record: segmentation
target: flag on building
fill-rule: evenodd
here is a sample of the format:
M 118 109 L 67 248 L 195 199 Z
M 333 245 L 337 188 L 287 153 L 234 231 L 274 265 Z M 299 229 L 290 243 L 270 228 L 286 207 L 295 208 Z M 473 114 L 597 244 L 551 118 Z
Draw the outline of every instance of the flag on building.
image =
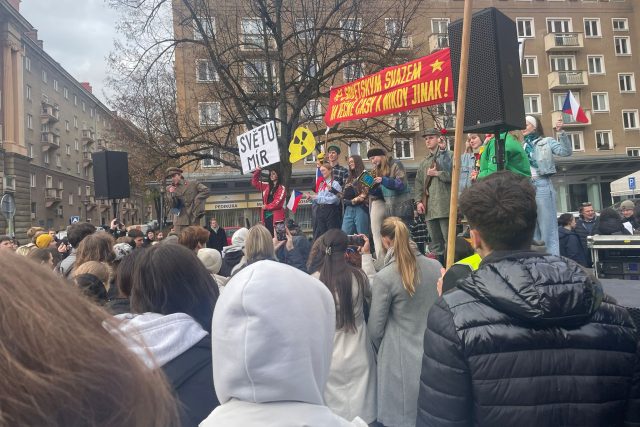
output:
M 574 121 L 581 123 L 588 123 L 589 120 L 584 112 L 573 95 L 571 91 L 568 91 L 563 106 L 563 113 L 573 116 Z
M 294 213 L 296 212 L 299 203 L 303 195 L 303 193 L 293 189 L 289 200 L 287 204 L 287 208 Z

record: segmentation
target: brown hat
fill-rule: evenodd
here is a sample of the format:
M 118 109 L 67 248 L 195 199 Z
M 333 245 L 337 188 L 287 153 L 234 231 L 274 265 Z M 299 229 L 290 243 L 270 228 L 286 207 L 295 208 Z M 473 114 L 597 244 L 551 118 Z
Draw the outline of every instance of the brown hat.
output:
M 166 169 L 165 176 L 168 176 L 166 177 L 172 176 L 176 174 L 182 174 L 183 172 L 183 170 L 177 167 L 170 167 Z
M 425 137 L 435 135 L 441 135 L 441 133 L 438 129 L 432 128 L 426 128 L 423 132 L 422 137 Z
M 367 153 L 367 158 L 370 158 L 376 156 L 385 156 L 386 154 L 385 150 L 383 148 L 375 147 L 370 149 L 369 149 Z

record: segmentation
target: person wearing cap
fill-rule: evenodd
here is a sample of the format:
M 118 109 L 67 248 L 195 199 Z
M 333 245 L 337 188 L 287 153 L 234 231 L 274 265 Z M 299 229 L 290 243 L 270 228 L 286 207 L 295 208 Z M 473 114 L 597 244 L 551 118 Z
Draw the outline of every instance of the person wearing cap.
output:
M 439 143 L 442 138 L 439 129 L 429 128 L 422 133 L 427 149 L 427 154 L 417 170 L 414 195 L 418 214 L 426 214 L 427 226 L 431 241 L 428 246 L 429 251 L 438 257 L 440 261 L 444 263 L 446 240 L 448 235 L 449 207 L 451 195 L 451 170 L 452 160 L 450 151 L 440 151 Z
M 620 209 L 623 219 L 623 224 L 628 230 L 630 227 L 632 232 L 640 228 L 637 218 L 634 217 L 634 213 L 635 205 L 632 200 L 624 200 L 620 205 Z
M 166 171 L 166 176 L 171 178 L 171 183 L 167 188 L 167 193 L 170 199 L 170 205 L 172 208 L 170 212 L 170 217 L 172 217 L 176 233 L 180 233 L 183 228 L 192 225 L 200 225 L 199 221 L 204 214 L 204 209 L 205 201 L 209 194 L 209 188 L 201 183 L 185 181 L 183 177 L 183 170 L 176 167 L 169 167 Z
M 534 241 L 544 241 L 547 251 L 554 255 L 560 255 L 559 235 L 557 226 L 556 193 L 551 178 L 556 172 L 554 156 L 568 157 L 572 155 L 572 146 L 571 142 L 563 130 L 563 120 L 557 120 L 555 128 L 559 140 L 549 137 L 545 137 L 541 124 L 538 118 L 531 116 L 526 116 L 525 128 L 522 132 L 524 139 L 523 147 L 530 164 L 531 179 L 536 189 L 537 219 Z
M 348 169 L 340 165 L 338 159 L 341 152 L 340 148 L 336 145 L 332 145 L 327 148 L 327 158 L 329 163 L 332 167 L 332 173 L 333 179 L 339 183 L 343 189 L 349 173 Z

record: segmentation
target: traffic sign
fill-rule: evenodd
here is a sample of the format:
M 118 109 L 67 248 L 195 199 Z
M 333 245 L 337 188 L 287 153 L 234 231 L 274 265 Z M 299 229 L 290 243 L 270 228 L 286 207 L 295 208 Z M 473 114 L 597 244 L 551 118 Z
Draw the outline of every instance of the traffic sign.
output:
M 71 216 L 70 219 L 70 224 L 80 223 L 80 216 Z
M 630 190 L 635 190 L 636 188 L 636 182 L 635 177 L 629 177 L 628 180 L 628 186 Z

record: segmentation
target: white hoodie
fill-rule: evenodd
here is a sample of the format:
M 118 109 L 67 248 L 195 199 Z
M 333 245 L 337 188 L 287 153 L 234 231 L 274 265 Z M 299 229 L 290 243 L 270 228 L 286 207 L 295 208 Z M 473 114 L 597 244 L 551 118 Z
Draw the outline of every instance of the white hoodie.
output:
M 324 403 L 323 394 L 331 363 L 335 328 L 335 310 L 333 298 L 327 288 L 319 281 L 293 267 L 273 261 L 259 261 L 246 267 L 231 278 L 217 303 L 213 318 L 212 346 L 214 382 L 218 398 L 222 405 L 217 408 L 201 423 L 201 427 L 234 427 L 367 426 L 359 417 L 351 423 L 335 415 Z

